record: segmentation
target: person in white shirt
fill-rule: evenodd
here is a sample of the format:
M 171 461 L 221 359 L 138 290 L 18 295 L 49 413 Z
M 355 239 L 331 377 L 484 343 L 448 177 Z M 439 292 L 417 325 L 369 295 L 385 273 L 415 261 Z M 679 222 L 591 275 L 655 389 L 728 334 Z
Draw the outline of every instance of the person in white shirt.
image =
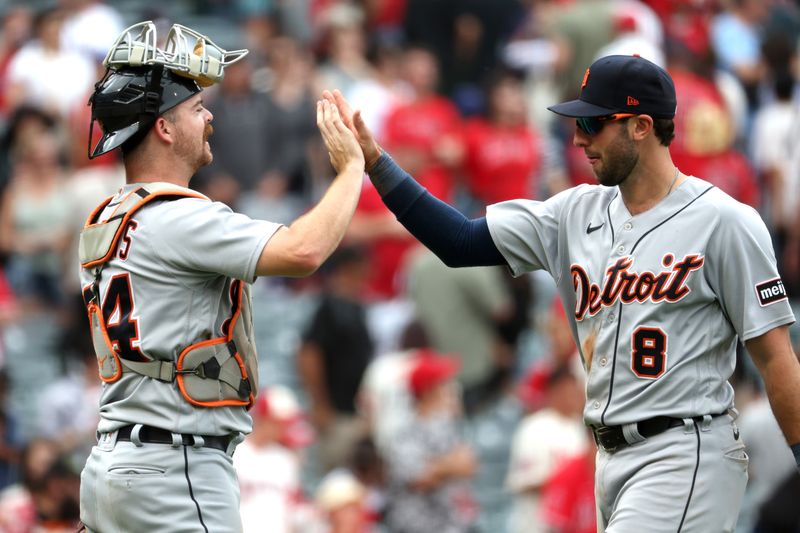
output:
M 237 449 L 233 458 L 241 493 L 240 511 L 244 533 L 257 532 L 288 533 L 302 530 L 296 522 L 301 517 L 306 515 L 311 506 L 303 501 L 300 481 L 302 464 L 299 450 L 313 440 L 313 429 L 304 421 L 301 409 L 293 393 L 285 386 L 272 386 L 261 393 L 251 412 L 254 423 L 252 432 Z
M 24 103 L 39 106 L 50 112 L 65 116 L 78 105 L 85 105 L 88 93 L 95 81 L 96 69 L 94 64 L 76 51 L 62 48 L 60 38 L 63 21 L 63 12 L 57 9 L 48 9 L 37 14 L 34 24 L 35 39 L 24 45 L 14 56 L 9 64 L 5 88 L 8 106 L 11 110 Z
M 524 418 L 518 427 L 512 439 L 510 459 L 506 486 L 515 495 L 509 523 L 509 533 L 538 533 L 538 521 L 539 490 L 563 461 L 584 452 L 588 444 L 587 432 L 581 418 L 584 399 L 581 382 L 568 365 L 563 365 L 552 370 L 547 379 L 544 407 Z

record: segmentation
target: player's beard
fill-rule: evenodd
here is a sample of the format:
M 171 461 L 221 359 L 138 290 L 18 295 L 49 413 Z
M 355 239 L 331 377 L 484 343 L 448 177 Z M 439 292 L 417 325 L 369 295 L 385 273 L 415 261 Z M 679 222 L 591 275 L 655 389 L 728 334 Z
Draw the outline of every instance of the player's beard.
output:
M 638 162 L 639 156 L 636 144 L 629 136 L 626 128 L 621 128 L 619 134 L 606 149 L 602 159 L 602 165 L 594 171 L 600 184 L 611 187 L 618 185 L 624 181 L 630 174 Z
M 213 134 L 213 128 L 210 124 L 206 124 L 202 138 L 198 139 L 194 138 L 182 131 L 178 134 L 175 145 L 175 152 L 182 158 L 188 161 L 194 173 L 202 167 L 209 164 L 214 159 L 210 149 L 207 145 L 208 138 Z

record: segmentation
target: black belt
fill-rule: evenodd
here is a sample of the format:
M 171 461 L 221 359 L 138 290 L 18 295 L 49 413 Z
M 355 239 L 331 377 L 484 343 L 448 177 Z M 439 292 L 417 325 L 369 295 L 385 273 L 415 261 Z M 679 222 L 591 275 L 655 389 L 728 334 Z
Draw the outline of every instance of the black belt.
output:
M 612 453 L 629 445 L 625 437 L 621 426 L 591 426 L 596 443 L 609 453 Z M 641 421 L 636 424 L 638 433 L 645 438 L 649 438 L 659 434 L 671 428 L 682 426 L 685 419 L 662 416 L 658 416 L 647 420 Z M 691 419 L 698 423 L 702 422 L 704 416 L 691 417 Z M 721 413 L 711 414 L 712 418 L 721 416 L 728 413 L 726 411 Z
M 144 443 L 173 444 L 172 433 L 166 430 L 149 426 L 142 425 L 139 432 L 139 440 Z M 231 439 L 229 436 L 217 436 L 201 435 L 203 442 L 203 447 L 208 447 L 226 452 Z M 134 425 L 129 425 L 123 427 L 118 430 L 117 437 L 117 441 L 131 441 L 131 435 Z M 180 434 L 182 445 L 193 446 L 195 441 L 195 436 L 188 434 Z

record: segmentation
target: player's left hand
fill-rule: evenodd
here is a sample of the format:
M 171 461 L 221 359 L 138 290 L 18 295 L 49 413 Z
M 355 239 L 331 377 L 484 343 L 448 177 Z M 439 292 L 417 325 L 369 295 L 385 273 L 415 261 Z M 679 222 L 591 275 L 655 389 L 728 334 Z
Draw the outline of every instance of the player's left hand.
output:
M 333 95 L 328 91 L 324 91 L 322 99 L 317 102 L 317 124 L 328 152 L 332 166 L 340 174 L 347 166 L 356 165 L 360 166 L 362 173 L 364 169 L 364 155 L 354 133 L 344 123 L 334 102 Z
M 383 152 L 362 117 L 360 111 L 353 111 L 349 104 L 340 91 L 334 90 L 332 94 L 332 101 L 336 106 L 344 122 L 356 136 L 364 154 L 367 171 L 373 166 Z

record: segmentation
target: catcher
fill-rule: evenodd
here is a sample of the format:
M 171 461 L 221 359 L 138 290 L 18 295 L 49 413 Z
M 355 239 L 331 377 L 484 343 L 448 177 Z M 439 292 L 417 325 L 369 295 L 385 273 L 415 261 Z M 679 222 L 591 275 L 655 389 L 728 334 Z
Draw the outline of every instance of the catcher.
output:
M 288 226 L 250 219 L 188 188 L 192 174 L 212 160 L 210 144 L 212 114 L 203 106 L 202 89 L 222 79 L 225 67 L 245 56 L 247 50 L 225 51 L 197 31 L 175 24 L 168 33 L 163 50 L 157 47 L 155 24 L 144 21 L 123 31 L 105 58 L 106 73 L 91 96 L 92 122 L 98 121 L 104 135 L 90 151 L 90 158 L 118 148 L 122 151 L 127 185 L 91 212 L 80 238 L 81 280 L 103 387 L 97 443 L 87 461 L 81 477 L 81 519 L 87 531 L 118 532 L 241 531 L 238 485 L 231 459 L 235 447 L 252 428 L 247 409 L 254 404 L 258 383 L 257 358 L 253 337 L 249 285 L 258 276 L 305 276 L 313 273 L 338 245 L 354 211 L 361 188 L 364 162 L 359 145 L 340 119 L 330 93 L 317 103 L 317 122 L 337 175 L 319 204 Z

